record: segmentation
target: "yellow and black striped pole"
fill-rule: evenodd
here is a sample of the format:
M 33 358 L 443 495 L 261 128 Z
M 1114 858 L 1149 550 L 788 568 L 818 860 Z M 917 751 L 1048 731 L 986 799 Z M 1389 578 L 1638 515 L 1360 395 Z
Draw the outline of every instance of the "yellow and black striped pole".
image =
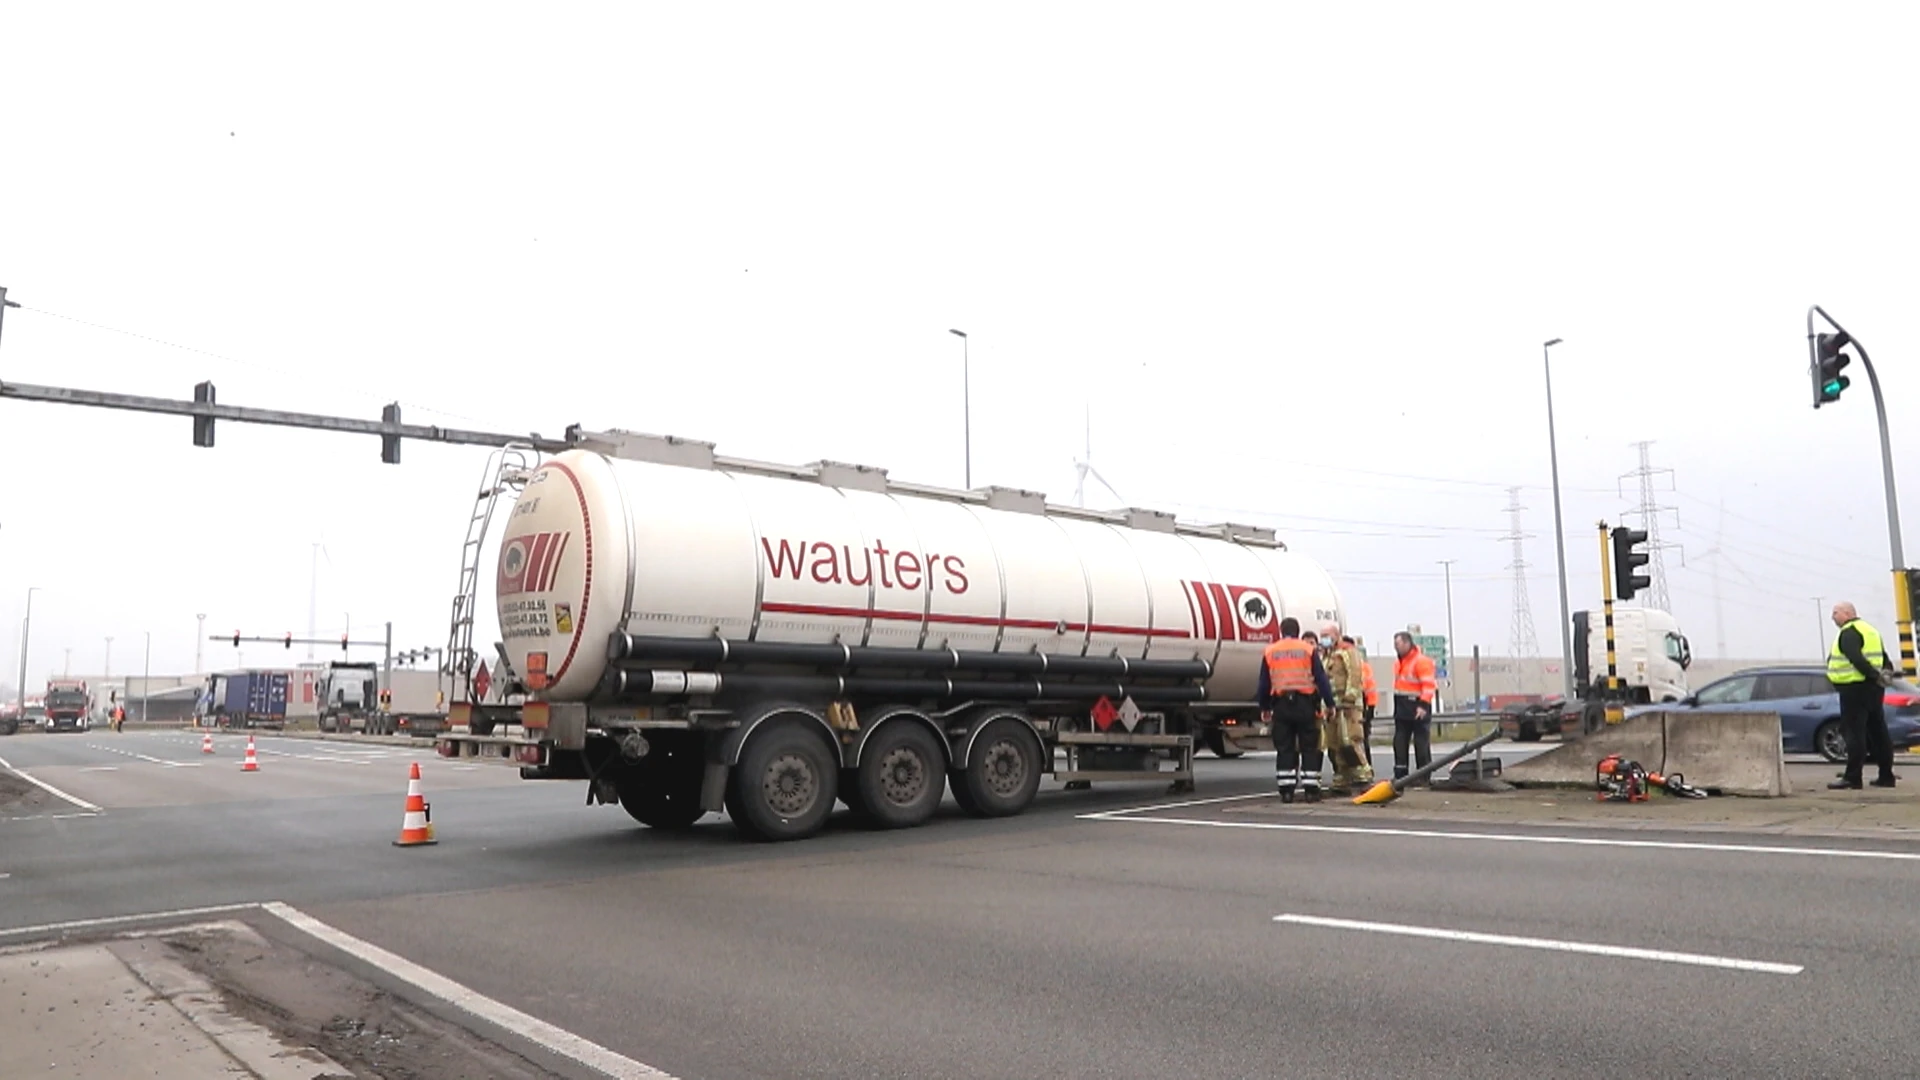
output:
M 1607 670 L 1607 689 L 1611 692 L 1619 690 L 1613 602 L 1614 594 L 1609 527 L 1603 519 L 1598 525 L 1600 542 L 1603 591 L 1603 613 Z
M 1916 673 L 1916 659 L 1913 624 L 1915 587 L 1920 583 L 1920 571 L 1896 569 L 1894 573 L 1898 642 L 1901 673 L 1912 678 Z

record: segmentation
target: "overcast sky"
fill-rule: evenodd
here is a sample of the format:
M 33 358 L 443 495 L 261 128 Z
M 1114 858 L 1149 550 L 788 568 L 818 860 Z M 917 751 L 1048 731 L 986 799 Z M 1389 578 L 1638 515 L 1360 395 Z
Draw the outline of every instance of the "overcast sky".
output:
M 1848 598 L 1892 634 L 1886 523 L 1871 400 L 1863 373 L 1837 407 L 1811 409 L 1803 317 L 1820 302 L 1873 350 L 1896 421 L 1920 392 L 1912 13 L 1898 4 L 1818 5 L 1261 4 L 331 5 L 12 4 L 0 21 L 0 284 L 10 288 L 0 379 L 184 397 L 210 377 L 223 402 L 365 415 L 397 399 L 409 420 L 557 434 L 569 422 L 693 436 L 741 457 L 874 463 L 898 478 L 959 486 L 963 472 L 959 327 L 972 335 L 973 479 L 1071 496 L 1090 407 L 1094 464 L 1129 503 L 1272 525 L 1334 573 L 1360 633 L 1445 626 L 1448 558 L 1459 644 L 1506 652 L 1513 601 L 1505 487 L 1522 484 L 1533 621 L 1547 653 L 1559 648 L 1541 346 L 1551 336 L 1573 607 L 1599 602 L 1597 521 L 1638 505 L 1635 441 L 1650 440 L 1659 467 L 1672 604 L 1701 655 L 1811 658 L 1820 624 L 1813 597 Z M 305 635 L 318 542 L 318 631 L 376 639 L 390 618 L 399 648 L 441 645 L 483 451 L 408 443 L 402 466 L 381 465 L 375 440 L 221 424 L 214 450 L 193 448 L 188 420 L 3 402 L 0 441 L 11 457 L 0 539 L 0 675 L 11 683 L 26 588 L 34 586 L 32 685 L 72 656 L 74 671 L 136 666 L 149 631 L 155 673 L 191 669 L 196 632 Z M 1920 432 L 1895 424 L 1897 469 L 1920 486 Z M 244 650 L 249 663 L 290 659 L 278 646 Z M 208 667 L 241 659 L 209 642 Z

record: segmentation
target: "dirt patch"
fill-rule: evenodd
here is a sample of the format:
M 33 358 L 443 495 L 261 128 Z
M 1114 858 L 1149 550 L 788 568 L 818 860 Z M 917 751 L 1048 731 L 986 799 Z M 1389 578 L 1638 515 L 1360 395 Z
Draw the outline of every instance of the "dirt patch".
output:
M 293 1042 L 317 1049 L 364 1080 L 560 1080 L 564 1078 L 464 1029 L 425 1012 L 371 984 L 285 944 L 208 930 L 169 935 L 163 939 L 175 959 L 219 988 L 230 1011 Z M 314 1077 L 318 1080 L 352 1080 L 345 1077 Z
M 37 786 L 32 784 L 10 770 L 0 769 L 0 814 L 11 816 L 36 813 L 53 801 L 53 797 Z

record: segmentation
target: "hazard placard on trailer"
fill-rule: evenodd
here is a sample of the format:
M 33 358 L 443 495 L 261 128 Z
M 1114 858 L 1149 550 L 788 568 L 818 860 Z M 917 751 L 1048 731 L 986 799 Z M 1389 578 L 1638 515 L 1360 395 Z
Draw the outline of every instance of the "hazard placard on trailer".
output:
M 1116 718 L 1123 727 L 1129 732 L 1133 732 L 1143 716 L 1142 711 L 1129 695 L 1124 699 L 1117 712 Z
M 485 702 L 492 679 L 486 662 L 481 659 L 473 676 L 472 683 L 477 701 Z
M 1103 696 L 1096 701 L 1091 710 L 1091 718 L 1096 730 L 1103 732 L 1109 730 L 1119 714 L 1111 702 L 1107 697 Z

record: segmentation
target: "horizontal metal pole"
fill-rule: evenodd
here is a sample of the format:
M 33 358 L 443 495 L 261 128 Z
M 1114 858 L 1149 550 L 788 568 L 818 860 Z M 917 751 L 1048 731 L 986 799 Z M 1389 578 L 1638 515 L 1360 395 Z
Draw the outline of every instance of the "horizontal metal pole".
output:
M 507 434 L 412 424 L 390 424 L 377 420 L 365 420 L 243 406 L 20 383 L 0 382 L 0 399 L 6 399 L 174 415 L 375 436 L 388 436 L 458 445 L 490 446 L 527 445 L 544 452 L 560 452 L 572 445 L 564 439 L 543 438 L 537 434 Z

